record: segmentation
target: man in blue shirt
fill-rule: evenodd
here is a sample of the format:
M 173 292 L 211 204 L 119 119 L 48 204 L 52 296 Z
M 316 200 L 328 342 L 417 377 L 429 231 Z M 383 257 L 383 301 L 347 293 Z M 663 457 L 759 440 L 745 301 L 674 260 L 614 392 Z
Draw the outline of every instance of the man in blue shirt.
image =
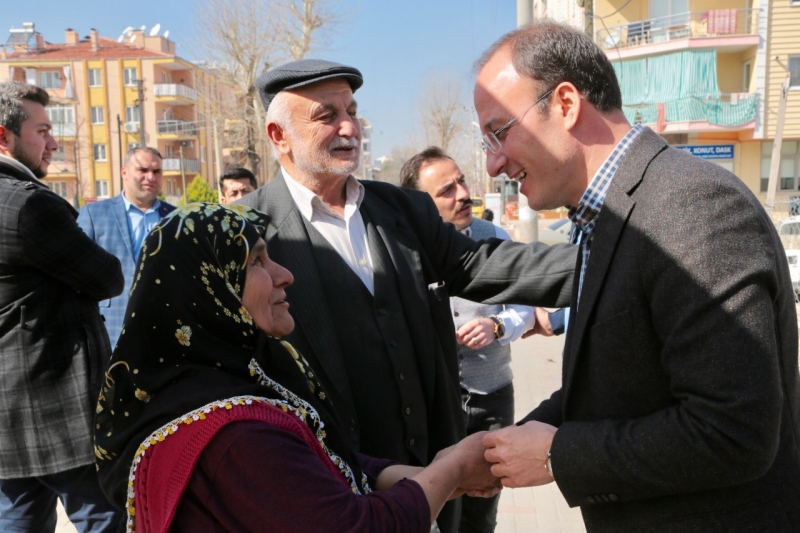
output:
M 149 147 L 136 147 L 127 154 L 122 168 L 123 190 L 119 196 L 99 202 L 85 205 L 80 211 L 78 223 L 87 235 L 120 260 L 125 278 L 125 288 L 120 296 L 99 302 L 100 310 L 104 317 L 111 344 L 114 348 L 121 333 L 129 293 L 144 238 L 163 217 L 175 208 L 157 198 L 162 186 L 162 158 L 157 149 Z

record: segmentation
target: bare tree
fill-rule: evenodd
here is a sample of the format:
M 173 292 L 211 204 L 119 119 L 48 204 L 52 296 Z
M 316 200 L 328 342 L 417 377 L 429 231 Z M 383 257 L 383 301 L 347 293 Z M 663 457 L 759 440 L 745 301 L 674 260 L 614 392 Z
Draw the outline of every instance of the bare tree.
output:
M 449 71 L 437 71 L 427 76 L 423 83 L 422 93 L 418 102 L 418 109 L 420 120 L 424 127 L 424 137 L 427 144 L 438 146 L 448 153 L 455 157 L 462 147 L 462 137 L 468 133 L 468 116 L 463 84 L 459 76 Z
M 290 58 L 295 60 L 304 58 L 308 52 L 324 42 L 342 18 L 331 0 L 203 0 L 198 13 L 198 27 L 202 34 L 198 41 L 207 60 L 213 64 L 215 73 L 226 83 L 234 87 L 238 97 L 232 102 L 214 98 L 216 108 L 212 113 L 226 122 L 226 145 L 239 148 L 246 158 L 246 164 L 258 177 L 262 161 L 269 150 L 263 123 L 264 113 L 255 85 L 256 78 L 273 66 Z

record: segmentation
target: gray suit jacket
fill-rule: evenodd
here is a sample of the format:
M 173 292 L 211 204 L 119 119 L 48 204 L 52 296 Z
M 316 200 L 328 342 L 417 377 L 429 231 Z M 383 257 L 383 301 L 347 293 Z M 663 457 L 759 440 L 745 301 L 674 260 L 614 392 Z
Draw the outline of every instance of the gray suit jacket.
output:
M 108 338 L 97 307 L 97 301 L 120 293 L 124 284 L 119 261 L 88 238 L 76 224 L 77 213 L 67 202 L 22 172 L 0 162 L 0 377 L 0 479 L 37 476 L 57 473 L 94 462 L 92 423 L 104 365 L 110 355 Z
M 746 186 L 732 174 L 715 165 L 670 148 L 648 128 L 631 147 L 614 178 L 596 227 L 579 306 L 574 301 L 565 347 L 562 388 L 527 417 L 559 426 L 551 449 L 554 478 L 570 505 L 581 505 L 588 532 L 800 531 L 800 403 L 797 319 L 786 257 L 772 222 Z

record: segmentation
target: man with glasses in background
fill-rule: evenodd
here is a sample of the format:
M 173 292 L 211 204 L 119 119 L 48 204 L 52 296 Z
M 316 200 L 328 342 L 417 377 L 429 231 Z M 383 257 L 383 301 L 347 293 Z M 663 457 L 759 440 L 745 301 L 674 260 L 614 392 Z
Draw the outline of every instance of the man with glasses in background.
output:
M 545 21 L 521 28 L 502 37 L 479 59 L 474 99 L 487 150 L 487 169 L 491 175 L 506 174 L 520 182 L 520 190 L 534 210 L 568 206 L 573 226 L 572 241 L 581 244 L 563 362 L 562 387 L 515 426 L 489 433 L 484 439 L 492 469 L 507 487 L 534 486 L 555 481 L 570 506 L 580 506 L 588 532 L 645 531 L 652 533 L 800 531 L 800 390 L 797 319 L 787 262 L 775 227 L 757 199 L 737 177 L 718 166 L 672 148 L 651 129 L 629 124 L 621 110 L 622 99 L 615 72 L 607 57 L 583 32 Z

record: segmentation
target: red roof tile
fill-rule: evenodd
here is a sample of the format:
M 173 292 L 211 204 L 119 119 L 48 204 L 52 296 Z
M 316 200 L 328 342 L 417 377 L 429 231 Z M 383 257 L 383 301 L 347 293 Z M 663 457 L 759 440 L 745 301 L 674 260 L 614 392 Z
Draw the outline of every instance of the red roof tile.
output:
M 29 60 L 39 61 L 64 60 L 100 59 L 111 58 L 115 59 L 122 58 L 160 57 L 174 57 L 173 54 L 148 50 L 125 42 L 120 43 L 112 39 L 100 37 L 98 41 L 98 47 L 96 51 L 92 51 L 92 46 L 89 40 L 83 40 L 74 45 L 45 43 L 45 49 L 6 53 L 8 61 Z

